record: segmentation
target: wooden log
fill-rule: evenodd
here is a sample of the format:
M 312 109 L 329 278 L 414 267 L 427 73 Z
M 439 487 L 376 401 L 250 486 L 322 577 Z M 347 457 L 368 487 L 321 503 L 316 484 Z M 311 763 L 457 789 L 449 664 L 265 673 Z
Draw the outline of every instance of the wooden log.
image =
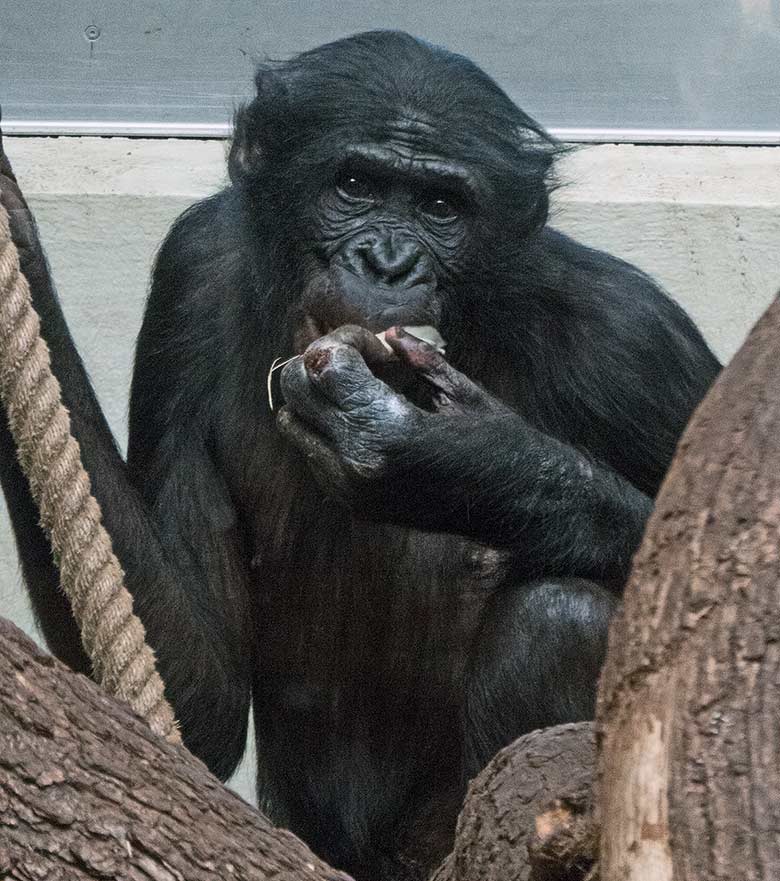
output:
M 694 415 L 660 493 L 627 588 L 622 613 L 613 626 L 599 699 L 601 785 L 598 798 L 601 829 L 601 874 L 604 881 L 776 881 L 780 876 L 780 516 L 780 301 L 775 301 Z
M 92 881 L 111 878 L 126 881 L 266 881 L 349 881 L 348 876 L 328 867 L 291 833 L 273 827 L 269 820 L 226 788 L 192 754 L 157 737 L 127 706 L 110 698 L 84 676 L 74 673 L 40 649 L 9 622 L 0 618 L 0 878 L 16 881 Z

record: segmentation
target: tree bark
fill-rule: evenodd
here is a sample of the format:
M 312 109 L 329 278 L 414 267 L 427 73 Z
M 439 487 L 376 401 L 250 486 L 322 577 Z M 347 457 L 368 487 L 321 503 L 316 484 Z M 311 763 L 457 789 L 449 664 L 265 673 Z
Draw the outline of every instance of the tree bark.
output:
M 584 839 L 591 835 L 592 828 L 589 817 L 591 787 L 596 763 L 595 738 L 591 722 L 552 727 L 525 735 L 500 752 L 472 782 L 459 818 L 454 851 L 432 876 L 431 881 L 533 881 L 544 878 L 572 879 L 583 877 L 589 867 Z M 574 854 L 581 871 L 577 874 L 566 865 L 569 854 Z
M 267 819 L 228 790 L 193 755 L 158 738 L 129 708 L 103 694 L 90 680 L 73 672 L 39 649 L 13 625 L 0 619 L 0 878 L 16 881 L 85 881 L 89 879 L 121 879 L 125 881 L 262 881 L 349 881 L 347 876 L 328 867 L 291 833 L 274 828 Z
M 776 881 L 780 876 L 780 493 L 780 301 L 775 301 L 695 414 L 660 493 L 629 583 L 620 617 L 613 626 L 599 697 L 601 863 L 602 881 Z
M 16 881 L 83 881 L 109 878 L 124 881 L 245 881 L 349 881 L 348 876 L 325 865 L 292 833 L 274 828 L 266 818 L 227 789 L 192 754 L 157 737 L 132 711 L 37 647 L 11 623 L 0 618 L 0 878 Z M 552 831 L 575 829 L 587 812 L 596 756 L 592 724 L 582 723 L 533 732 L 504 749 L 471 785 L 459 824 L 455 851 L 435 875 L 436 881 L 520 881 L 535 878 L 528 843 L 548 840 Z M 540 827 L 535 820 L 556 800 L 552 811 Z

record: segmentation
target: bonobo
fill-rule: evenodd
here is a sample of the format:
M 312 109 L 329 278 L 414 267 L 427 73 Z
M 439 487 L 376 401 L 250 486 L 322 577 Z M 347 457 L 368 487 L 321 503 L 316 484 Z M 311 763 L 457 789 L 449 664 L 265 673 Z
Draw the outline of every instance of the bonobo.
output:
M 688 417 L 720 367 L 687 316 L 644 273 L 614 257 L 589 249 L 546 226 L 549 184 L 559 146 L 471 61 L 401 33 L 372 31 L 258 69 L 256 97 L 237 114 L 227 188 L 184 212 L 161 247 L 137 349 L 126 464 L 114 446 L 60 312 L 31 220 L 7 167 L 2 186 L 82 453 L 189 748 L 225 779 L 243 752 L 250 698 L 255 713 L 260 806 L 331 862 L 361 878 L 422 878 L 449 847 L 464 785 L 500 747 L 530 729 L 590 717 L 609 621 L 661 480 Z M 78 670 L 86 664 L 4 427 L 1 467 L 27 583 L 49 646 Z M 273 360 L 298 355 L 281 372 L 282 410 L 270 412 L 265 381 Z M 446 343 L 446 356 L 402 328 L 434 326 Z

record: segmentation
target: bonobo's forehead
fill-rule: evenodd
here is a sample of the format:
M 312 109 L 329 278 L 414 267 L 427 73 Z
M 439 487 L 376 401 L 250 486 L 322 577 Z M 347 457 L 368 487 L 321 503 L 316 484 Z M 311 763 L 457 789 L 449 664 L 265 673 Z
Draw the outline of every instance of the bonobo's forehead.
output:
M 362 158 L 396 168 L 403 171 L 426 170 L 430 176 L 450 176 L 466 180 L 470 175 L 466 162 L 453 157 L 453 153 L 462 156 L 462 150 L 451 150 L 455 145 L 445 125 L 428 112 L 408 106 L 401 106 L 396 113 L 391 111 L 367 122 L 362 126 L 353 126 L 343 132 L 351 143 L 347 150 L 355 160 Z
M 339 155 L 347 154 L 408 173 L 426 171 L 429 176 L 448 175 L 473 186 L 481 175 L 479 170 L 495 169 L 506 163 L 513 164 L 513 153 L 521 147 L 522 137 L 518 137 L 517 128 L 506 122 L 498 128 L 478 119 L 478 114 L 462 114 L 459 108 L 431 108 L 421 100 L 417 107 L 408 100 L 373 102 L 373 112 L 355 112 L 360 98 L 353 93 L 350 101 L 342 103 L 336 112 L 328 114 L 322 125 L 313 126 L 315 139 L 330 144 L 331 151 Z
M 463 143 L 475 134 L 475 129 L 464 126 L 458 116 L 451 114 L 433 114 L 425 107 L 415 108 L 399 101 L 395 107 L 388 102 L 384 107 L 378 108 L 373 115 L 361 118 L 356 116 L 351 120 L 335 121 L 330 131 L 345 140 L 355 143 L 386 145 L 388 155 L 393 154 L 400 159 L 417 157 L 421 159 L 439 159 L 456 154 L 461 155 Z
M 417 181 L 422 184 L 434 184 L 470 195 L 476 196 L 483 182 L 479 170 L 459 161 L 442 157 L 439 153 L 420 144 L 414 139 L 399 138 L 392 136 L 381 142 L 353 143 L 345 152 L 345 158 L 350 167 L 359 169 L 374 177 L 390 174 L 400 176 L 411 182 Z
M 395 143 L 401 147 L 405 145 L 413 150 L 419 148 L 425 149 L 425 145 L 437 139 L 438 133 L 436 124 L 429 114 L 424 111 L 415 109 L 411 107 L 401 107 L 397 116 L 391 115 L 384 125 L 383 135 L 388 142 Z

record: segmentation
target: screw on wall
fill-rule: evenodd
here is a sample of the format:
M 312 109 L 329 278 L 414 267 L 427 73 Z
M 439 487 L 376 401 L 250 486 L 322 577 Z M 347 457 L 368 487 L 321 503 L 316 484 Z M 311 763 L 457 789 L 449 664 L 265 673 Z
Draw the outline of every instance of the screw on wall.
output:
M 101 37 L 101 31 L 99 27 L 95 25 L 88 25 L 84 31 L 84 35 L 89 44 L 89 49 L 90 59 L 92 59 L 94 52 L 94 48 L 95 42 Z

